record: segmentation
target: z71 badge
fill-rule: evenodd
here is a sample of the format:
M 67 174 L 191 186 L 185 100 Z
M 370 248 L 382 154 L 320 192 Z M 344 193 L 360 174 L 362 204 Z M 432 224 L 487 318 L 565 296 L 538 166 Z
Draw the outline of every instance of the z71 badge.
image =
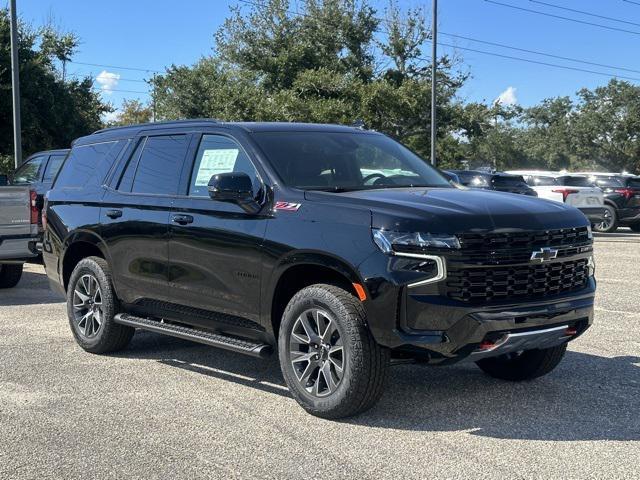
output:
M 301 207 L 301 203 L 280 202 L 276 202 L 275 205 L 275 210 L 286 211 L 296 211 Z

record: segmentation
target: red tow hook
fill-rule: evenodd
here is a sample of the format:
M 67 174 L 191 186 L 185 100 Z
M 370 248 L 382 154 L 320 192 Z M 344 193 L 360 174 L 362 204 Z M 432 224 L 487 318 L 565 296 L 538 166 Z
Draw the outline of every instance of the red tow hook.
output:
M 479 348 L 479 350 L 489 350 L 495 347 L 496 343 L 488 340 L 484 340 L 480 343 Z
M 573 336 L 577 334 L 577 329 L 574 327 L 567 327 L 567 328 L 565 331 L 565 336 Z

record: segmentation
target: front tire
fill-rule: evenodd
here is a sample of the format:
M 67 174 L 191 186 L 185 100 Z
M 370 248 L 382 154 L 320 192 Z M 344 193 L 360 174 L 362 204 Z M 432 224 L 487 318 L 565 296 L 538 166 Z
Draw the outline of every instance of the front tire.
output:
M 284 313 L 279 333 L 279 358 L 284 378 L 295 399 L 308 412 L 316 416 L 329 419 L 337 419 L 356 415 L 372 407 L 382 395 L 389 365 L 389 351 L 376 343 L 366 325 L 366 315 L 360 302 L 353 295 L 341 288 L 332 285 L 318 284 L 302 289 L 290 301 Z
M 506 354 L 481 360 L 476 363 L 485 373 L 495 378 L 511 381 L 518 381 L 531 380 L 543 376 L 555 369 L 564 357 L 567 347 L 567 343 L 558 346 L 545 349 L 538 349 L 525 351 L 515 354 Z
M 23 273 L 23 264 L 2 264 L 0 267 L 0 289 L 6 289 L 15 287 L 19 282 Z
M 77 343 L 86 351 L 97 354 L 118 351 L 127 346 L 135 332 L 134 328 L 115 323 L 114 317 L 117 312 L 117 299 L 113 289 L 109 265 L 104 259 L 97 257 L 89 257 L 80 261 L 76 266 L 71 275 L 67 291 L 67 311 L 71 329 Z
M 604 218 L 602 222 L 594 225 L 594 230 L 603 233 L 613 233 L 617 230 L 618 226 L 618 217 L 617 212 L 615 208 L 609 205 L 604 205 Z

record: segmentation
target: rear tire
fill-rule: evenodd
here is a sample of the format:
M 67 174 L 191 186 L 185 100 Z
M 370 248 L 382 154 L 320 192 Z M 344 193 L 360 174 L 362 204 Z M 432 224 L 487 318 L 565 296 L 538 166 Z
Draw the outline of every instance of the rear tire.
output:
M 329 419 L 339 419 L 362 413 L 373 406 L 382 395 L 389 367 L 389 350 L 377 344 L 366 325 L 366 315 L 361 303 L 352 294 L 334 285 L 318 284 L 301 289 L 290 301 L 284 313 L 279 333 L 279 358 L 284 378 L 293 396 L 306 411 L 316 416 Z
M 561 361 L 565 354 L 567 347 L 567 343 L 558 346 L 545 349 L 528 350 L 516 355 L 508 354 L 481 360 L 476 363 L 485 373 L 495 378 L 511 381 L 518 381 L 531 380 L 547 374 L 553 370 Z
M 596 224 L 594 226 L 594 230 L 598 232 L 605 233 L 613 233 L 617 230 L 618 226 L 618 217 L 617 212 L 615 208 L 609 205 L 604 205 L 604 219 L 602 223 Z
M 110 268 L 104 259 L 97 257 L 88 257 L 78 262 L 71 275 L 67 291 L 67 311 L 71 329 L 76 341 L 81 348 L 88 352 L 97 354 L 118 351 L 127 346 L 135 332 L 134 328 L 115 323 L 114 317 L 118 310 L 118 302 L 113 289 Z
M 0 267 L 0 289 L 6 289 L 15 287 L 19 282 L 21 278 L 23 271 L 23 264 L 2 264 Z

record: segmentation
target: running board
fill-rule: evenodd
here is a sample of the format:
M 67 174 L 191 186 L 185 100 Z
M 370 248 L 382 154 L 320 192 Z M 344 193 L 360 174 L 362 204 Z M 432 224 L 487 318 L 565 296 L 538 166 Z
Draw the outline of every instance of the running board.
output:
M 115 322 L 124 325 L 167 335 L 224 349 L 233 351 L 260 358 L 267 358 L 272 352 L 272 348 L 270 345 L 240 338 L 205 331 L 135 316 L 128 314 L 119 314 L 114 317 Z

